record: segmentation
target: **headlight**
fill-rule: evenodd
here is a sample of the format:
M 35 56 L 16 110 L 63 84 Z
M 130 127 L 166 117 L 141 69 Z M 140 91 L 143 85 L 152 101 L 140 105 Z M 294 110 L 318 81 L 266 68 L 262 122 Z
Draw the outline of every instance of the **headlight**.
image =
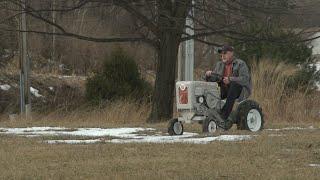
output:
M 203 103 L 204 102 L 204 98 L 205 97 L 202 96 L 198 97 L 198 101 L 199 103 Z

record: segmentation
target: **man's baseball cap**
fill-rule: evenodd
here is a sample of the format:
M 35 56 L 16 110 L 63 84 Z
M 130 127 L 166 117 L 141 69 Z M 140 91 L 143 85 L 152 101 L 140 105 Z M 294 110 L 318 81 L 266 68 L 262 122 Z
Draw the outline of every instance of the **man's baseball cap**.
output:
M 220 55 L 220 53 L 229 51 L 233 52 L 234 50 L 235 49 L 231 46 L 227 45 L 223 45 L 222 47 L 218 48 L 218 52 Z

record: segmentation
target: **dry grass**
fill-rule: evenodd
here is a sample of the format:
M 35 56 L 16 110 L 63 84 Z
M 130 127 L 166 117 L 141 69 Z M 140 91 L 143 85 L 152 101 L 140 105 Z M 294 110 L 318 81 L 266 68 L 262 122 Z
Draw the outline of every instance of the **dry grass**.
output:
M 252 68 L 253 90 L 253 94 L 252 98 L 258 101 L 262 106 L 264 113 L 266 116 L 267 121 L 278 123 L 285 122 L 319 122 L 320 118 L 319 109 L 320 111 L 320 92 L 315 92 L 308 94 L 302 91 L 298 91 L 290 93 L 286 92 L 285 88 L 285 84 L 288 79 L 288 76 L 293 74 L 297 69 L 296 67 L 289 65 L 281 63 L 277 64 L 270 63 L 270 61 L 264 60 L 257 64 L 253 64 Z
M 75 120 L 77 121 L 88 122 L 88 120 L 90 125 L 93 120 L 95 124 L 118 124 L 116 125 L 123 124 L 137 124 L 145 122 L 148 115 L 150 111 L 150 107 L 149 103 L 140 103 L 129 99 L 124 100 L 120 100 L 112 102 L 106 105 L 106 107 L 99 109 L 100 108 L 95 108 L 86 112 L 82 110 L 76 110 L 69 114 L 64 117 L 64 121 L 69 121 L 71 122 Z M 53 113 L 53 114 L 43 118 L 44 119 L 52 118 L 54 119 L 57 113 Z
M 130 99 L 121 100 L 110 102 L 102 107 L 88 107 L 88 104 L 85 104 L 81 107 L 79 107 L 75 110 L 70 112 L 66 112 L 63 110 L 57 110 L 45 115 L 41 114 L 33 114 L 32 120 L 22 120 L 18 118 L 14 120 L 8 120 L 4 116 L 0 122 L 3 126 L 15 127 L 13 126 L 29 126 L 36 125 L 41 126 L 46 125 L 53 126 L 80 127 L 103 127 L 118 126 L 129 125 L 131 126 L 145 124 L 151 108 L 150 104 L 145 102 L 140 103 Z
M 309 179 L 317 179 L 320 175 L 319 167 L 310 167 L 309 164 L 320 164 L 320 146 L 318 139 L 320 135 L 320 130 L 309 131 L 298 131 L 282 132 L 280 137 L 271 137 L 267 131 L 263 132 L 253 140 L 240 142 L 215 142 L 205 145 L 183 144 L 101 144 L 79 145 L 67 145 L 63 144 L 55 145 L 51 145 L 41 142 L 41 138 L 35 138 L 31 139 L 19 137 L 1 136 L 0 147 L 0 168 L 1 172 L 0 177 L 3 179 L 300 179 L 304 178 Z

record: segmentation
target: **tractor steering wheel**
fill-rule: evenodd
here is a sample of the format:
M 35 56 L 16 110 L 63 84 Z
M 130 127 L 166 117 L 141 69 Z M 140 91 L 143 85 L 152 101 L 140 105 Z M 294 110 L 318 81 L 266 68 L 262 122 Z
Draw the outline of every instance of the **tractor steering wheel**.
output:
M 210 76 L 206 76 L 206 74 L 203 79 L 208 82 L 221 82 L 223 80 L 223 76 L 219 74 L 212 72 Z

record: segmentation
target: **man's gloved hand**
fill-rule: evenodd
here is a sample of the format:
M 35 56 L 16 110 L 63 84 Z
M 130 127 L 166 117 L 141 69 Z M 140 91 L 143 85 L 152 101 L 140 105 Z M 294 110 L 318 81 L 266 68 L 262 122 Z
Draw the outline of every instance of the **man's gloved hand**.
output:
M 206 71 L 205 78 L 207 82 L 220 82 L 223 80 L 223 76 L 222 78 L 219 74 L 217 74 L 212 71 Z
M 224 77 L 223 80 L 224 84 L 226 84 L 226 85 L 230 83 L 230 81 L 229 77 Z
M 212 72 L 213 71 L 206 71 L 206 75 L 205 73 L 206 77 L 207 77 L 211 76 Z

